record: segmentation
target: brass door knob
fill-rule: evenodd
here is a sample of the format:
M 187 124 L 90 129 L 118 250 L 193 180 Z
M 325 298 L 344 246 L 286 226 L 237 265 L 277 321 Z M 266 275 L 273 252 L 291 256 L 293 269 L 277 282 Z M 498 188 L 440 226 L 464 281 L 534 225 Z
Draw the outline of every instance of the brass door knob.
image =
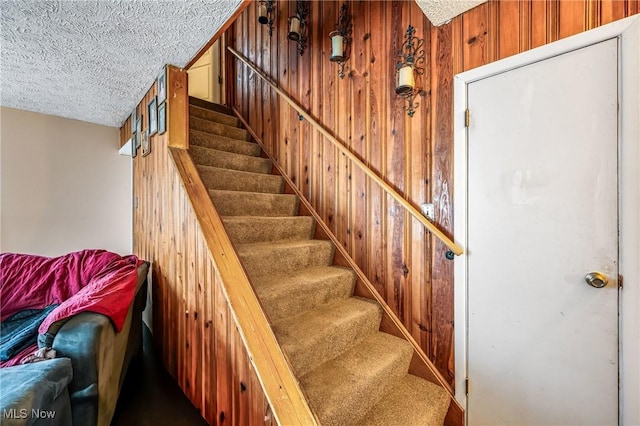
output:
M 599 272 L 591 272 L 585 275 L 585 281 L 591 286 L 595 288 L 603 288 L 608 284 L 608 280 L 607 276 Z

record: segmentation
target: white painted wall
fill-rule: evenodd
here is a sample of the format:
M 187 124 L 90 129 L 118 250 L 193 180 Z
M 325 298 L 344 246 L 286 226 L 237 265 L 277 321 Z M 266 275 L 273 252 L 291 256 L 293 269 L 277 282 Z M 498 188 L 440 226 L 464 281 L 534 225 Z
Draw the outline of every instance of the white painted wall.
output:
M 102 248 L 122 254 L 130 254 L 132 250 L 132 181 L 131 158 L 118 155 L 119 132 L 117 128 L 2 107 L 0 111 L 0 251 L 28 253 L 53 256 L 87 248 Z

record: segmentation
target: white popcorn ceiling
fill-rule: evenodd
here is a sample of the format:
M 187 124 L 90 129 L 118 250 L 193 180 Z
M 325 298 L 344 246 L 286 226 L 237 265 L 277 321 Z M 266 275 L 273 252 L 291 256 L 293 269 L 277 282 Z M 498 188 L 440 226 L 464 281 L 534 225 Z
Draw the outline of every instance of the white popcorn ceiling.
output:
M 416 0 L 417 3 L 434 26 L 439 26 L 444 24 L 455 17 L 487 1 L 488 0 Z
M 8 107 L 80 120 L 103 125 L 119 127 L 156 79 L 164 64 L 171 64 L 181 67 L 185 66 L 237 9 L 242 0 L 154 1 L 128 0 L 70 1 L 17 0 L 0 0 L 1 51 L 0 58 L 0 105 Z

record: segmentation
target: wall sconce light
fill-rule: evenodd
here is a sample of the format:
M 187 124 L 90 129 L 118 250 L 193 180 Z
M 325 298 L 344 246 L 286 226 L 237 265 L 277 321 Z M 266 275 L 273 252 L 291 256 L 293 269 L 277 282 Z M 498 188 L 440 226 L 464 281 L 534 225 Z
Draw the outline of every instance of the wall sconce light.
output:
M 352 17 L 348 12 L 348 8 L 346 3 L 343 3 L 340 13 L 338 21 L 336 25 L 336 30 L 331 32 L 329 35 L 332 41 L 332 53 L 330 59 L 330 61 L 338 63 L 339 67 L 339 76 L 342 80 L 345 76 L 344 67 L 349 55 L 349 47 L 351 43 L 352 23 Z
M 423 91 L 420 89 L 416 88 L 415 79 L 415 74 L 420 75 L 424 74 L 424 69 L 423 65 L 425 60 L 424 39 L 415 38 L 415 28 L 411 25 L 409 25 L 405 34 L 405 40 L 398 54 L 402 59 L 396 64 L 396 71 L 398 75 L 398 82 L 396 88 L 396 94 L 405 99 L 406 103 L 404 109 L 411 118 L 414 114 L 414 109 L 419 105 L 415 102 L 415 97 Z
M 275 9 L 274 0 L 260 0 L 258 4 L 258 22 L 264 25 L 268 25 L 268 32 L 269 36 L 272 36 L 273 26 L 273 17 Z
M 289 29 L 288 38 L 298 44 L 298 52 L 301 56 L 306 48 L 307 38 L 307 19 L 309 12 L 309 5 L 307 1 L 298 0 L 296 7 L 296 15 L 289 17 Z

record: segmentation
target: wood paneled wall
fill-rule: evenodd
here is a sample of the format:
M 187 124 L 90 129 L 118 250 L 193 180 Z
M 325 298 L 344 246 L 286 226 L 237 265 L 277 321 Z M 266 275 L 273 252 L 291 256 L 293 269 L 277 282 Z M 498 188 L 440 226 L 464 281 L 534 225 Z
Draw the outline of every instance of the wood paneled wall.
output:
M 219 271 L 211 258 L 201 230 L 175 165 L 167 148 L 169 132 L 151 137 L 151 153 L 144 158 L 139 154 L 134 160 L 134 254 L 152 263 L 153 336 L 162 356 L 163 364 L 209 424 L 270 424 L 270 409 L 236 326 L 221 284 Z M 155 84 L 149 91 L 138 107 L 138 116 L 143 115 L 143 130 L 148 127 L 147 104 L 156 94 Z M 121 139 L 126 140 L 131 136 L 129 120 L 121 127 Z
M 433 27 L 413 1 L 346 1 L 353 16 L 353 41 L 344 79 L 338 77 L 337 66 L 329 61 L 331 45 L 328 35 L 334 28 L 342 1 L 310 1 L 309 46 L 302 56 L 298 55 L 295 44 L 287 39 L 287 17 L 295 13 L 296 2 L 278 0 L 273 36 L 269 38 L 266 27 L 257 24 L 256 6 L 247 7 L 227 34 L 229 44 L 251 60 L 338 138 L 417 207 L 424 202 L 436 203 L 436 224 L 450 234 L 452 230 L 453 86 L 454 74 L 638 13 L 638 0 L 595 0 L 573 1 L 546 0 L 490 1 L 458 17 L 442 27 Z M 340 241 L 452 386 L 454 381 L 453 324 L 453 262 L 445 259 L 446 248 L 427 234 L 422 226 L 407 214 L 306 122 L 255 75 L 236 61 L 230 58 L 232 75 L 228 76 L 230 101 L 247 120 L 279 163 L 320 214 Z M 416 83 L 425 90 L 418 98 L 419 106 L 412 119 L 403 112 L 403 101 L 395 95 L 395 65 L 408 23 L 416 27 L 416 36 L 425 39 L 426 72 Z

